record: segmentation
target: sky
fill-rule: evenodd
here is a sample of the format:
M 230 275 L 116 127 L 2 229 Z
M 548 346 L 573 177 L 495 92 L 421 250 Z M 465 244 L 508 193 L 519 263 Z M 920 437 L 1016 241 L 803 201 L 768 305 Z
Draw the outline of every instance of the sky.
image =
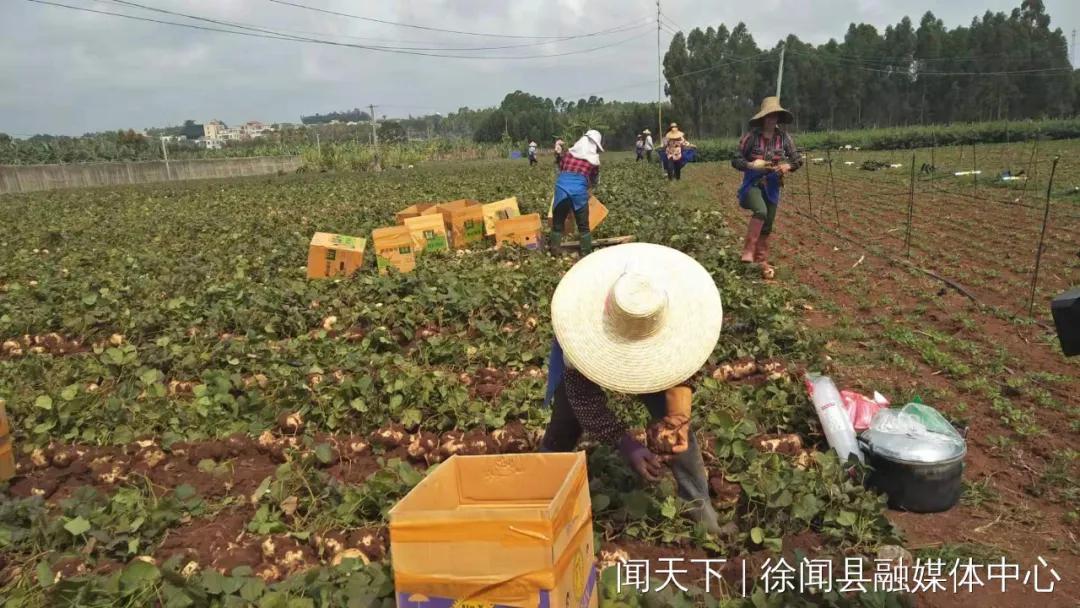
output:
M 596 95 L 609 99 L 655 101 L 657 94 L 656 2 L 652 0 L 285 0 L 296 4 L 381 20 L 484 35 L 453 34 L 379 23 L 261 0 L 47 0 L 71 6 L 215 28 L 223 26 L 145 10 L 125 2 L 296 36 L 364 46 L 456 49 L 413 52 L 469 56 L 448 58 L 228 34 L 133 20 L 18 0 L 0 0 L 0 131 L 20 138 L 38 133 L 77 135 L 92 131 L 176 125 L 188 120 L 299 122 L 299 116 L 376 105 L 376 115 L 399 117 L 497 105 L 505 94 L 519 89 L 545 97 L 575 99 Z M 712 0 L 660 0 L 664 21 L 660 45 L 666 50 L 672 31 L 745 22 L 760 48 L 771 48 L 790 32 L 815 45 L 842 36 L 851 22 L 866 22 L 882 30 L 908 14 L 915 23 L 929 9 L 949 27 L 964 25 L 987 10 L 1010 12 L 1021 0 L 951 0 L 947 2 L 875 0 Z M 1080 1 L 1044 0 L 1054 28 L 1080 29 Z M 551 40 L 600 32 L 595 36 Z

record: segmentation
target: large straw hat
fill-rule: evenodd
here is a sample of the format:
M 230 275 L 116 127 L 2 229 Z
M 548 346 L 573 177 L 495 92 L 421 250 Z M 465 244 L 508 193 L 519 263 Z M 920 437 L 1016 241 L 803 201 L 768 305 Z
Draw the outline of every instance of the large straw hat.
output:
M 759 111 L 749 121 L 750 125 L 757 126 L 761 124 L 761 120 L 766 116 L 773 113 L 779 113 L 780 115 L 778 122 L 781 124 L 787 124 L 793 121 L 794 118 L 792 113 L 781 106 L 778 97 L 774 96 L 769 96 L 762 100 Z
M 649 129 L 645 129 L 642 133 L 645 135 L 651 135 L 651 131 Z
M 697 373 L 717 344 L 722 324 L 722 308 L 720 294 L 710 274 L 694 259 L 677 250 L 655 244 L 631 243 L 599 250 L 585 257 L 570 269 L 560 282 L 552 298 L 552 320 L 554 331 L 568 363 L 592 381 L 609 390 L 632 394 L 657 392 L 677 385 Z

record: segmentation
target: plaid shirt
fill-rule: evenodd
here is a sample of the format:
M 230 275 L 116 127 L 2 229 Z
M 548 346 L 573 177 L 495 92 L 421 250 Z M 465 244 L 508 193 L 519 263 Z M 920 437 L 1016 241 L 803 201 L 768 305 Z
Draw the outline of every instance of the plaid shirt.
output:
M 588 180 L 591 187 L 595 186 L 598 183 L 600 167 L 592 164 L 585 160 L 579 159 L 570 154 L 565 154 L 562 158 L 560 164 L 560 171 L 564 172 L 577 173 L 584 175 Z

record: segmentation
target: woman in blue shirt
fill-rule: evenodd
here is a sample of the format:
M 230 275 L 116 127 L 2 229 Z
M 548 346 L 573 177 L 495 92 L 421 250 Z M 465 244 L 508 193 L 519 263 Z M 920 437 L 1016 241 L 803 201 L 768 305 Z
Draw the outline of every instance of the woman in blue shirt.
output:
M 773 268 L 768 264 L 769 241 L 779 204 L 784 175 L 796 171 L 802 164 L 802 158 L 789 135 L 777 125 L 790 123 L 793 119 L 792 114 L 780 106 L 778 97 L 766 97 L 762 102 L 759 112 L 750 120 L 750 129 L 740 140 L 738 151 L 731 164 L 735 168 L 745 174 L 738 192 L 738 199 L 741 207 L 752 212 L 741 256 L 743 262 L 760 264 L 765 278 L 772 278 L 774 274 Z
M 573 213 L 579 234 L 580 254 L 584 256 L 591 252 L 592 244 L 588 213 L 590 191 L 598 182 L 600 166 L 600 153 L 604 151 L 601 144 L 602 136 L 598 130 L 590 130 L 576 142 L 562 158 L 556 183 L 553 204 L 553 223 L 549 243 L 553 255 L 559 255 L 563 229 L 566 219 Z

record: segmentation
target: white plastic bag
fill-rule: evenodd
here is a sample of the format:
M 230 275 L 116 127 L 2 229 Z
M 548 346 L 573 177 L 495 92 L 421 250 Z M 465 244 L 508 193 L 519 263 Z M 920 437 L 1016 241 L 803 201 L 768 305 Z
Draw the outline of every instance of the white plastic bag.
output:
M 947 441 L 961 445 L 965 443 L 964 439 L 948 421 L 932 407 L 917 403 L 909 403 L 898 409 L 884 409 L 875 414 L 870 425 L 871 430 L 887 433 L 898 434 L 935 441 Z

